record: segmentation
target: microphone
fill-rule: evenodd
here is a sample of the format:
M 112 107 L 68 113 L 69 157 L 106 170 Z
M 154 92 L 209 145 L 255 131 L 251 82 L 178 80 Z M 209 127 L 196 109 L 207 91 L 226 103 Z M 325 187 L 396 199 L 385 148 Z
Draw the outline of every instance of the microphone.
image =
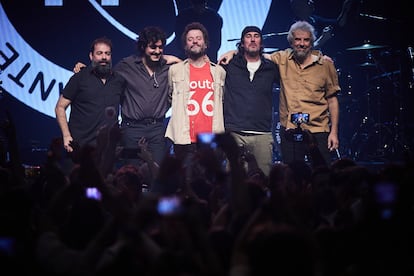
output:
M 339 160 L 340 158 L 341 160 L 341 156 L 340 153 L 338 149 L 335 149 L 336 154 Z
M 362 17 L 366 17 L 371 19 L 380 20 L 378 21 L 383 21 L 387 20 L 387 18 L 380 16 L 373 15 L 361 13 L 359 15 Z
M 413 48 L 412 47 L 408 47 L 407 49 L 409 56 L 411 60 L 412 63 L 413 61 L 414 55 Z
M 411 63 L 411 81 L 409 83 L 409 87 L 412 88 L 414 87 L 414 60 L 413 62 L 414 56 L 414 52 L 412 47 L 411 46 L 407 48 L 407 50 Z

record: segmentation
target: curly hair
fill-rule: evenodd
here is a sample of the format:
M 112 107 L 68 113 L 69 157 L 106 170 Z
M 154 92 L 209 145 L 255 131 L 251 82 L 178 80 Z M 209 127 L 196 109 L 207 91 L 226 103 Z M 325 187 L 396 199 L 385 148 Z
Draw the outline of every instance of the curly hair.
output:
M 184 48 L 186 44 L 186 37 L 189 31 L 194 30 L 199 30 L 203 33 L 203 37 L 205 42 L 208 48 L 209 42 L 209 37 L 208 32 L 204 25 L 199 22 L 194 22 L 187 24 L 182 35 L 181 38 L 183 46 Z
M 143 55 L 144 51 L 145 53 L 145 48 L 149 45 L 155 43 L 160 40 L 161 40 L 163 46 L 167 45 L 166 44 L 166 35 L 164 31 L 160 28 L 155 26 L 148 26 L 143 29 L 139 34 L 138 38 L 137 39 L 137 49 L 139 54 Z

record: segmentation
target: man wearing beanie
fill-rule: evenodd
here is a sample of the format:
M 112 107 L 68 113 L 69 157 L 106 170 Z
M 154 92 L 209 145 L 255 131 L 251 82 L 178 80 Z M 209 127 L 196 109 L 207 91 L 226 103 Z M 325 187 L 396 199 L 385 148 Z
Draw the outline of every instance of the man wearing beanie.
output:
M 223 66 L 227 72 L 225 84 L 224 103 L 224 117 L 225 129 L 233 135 L 240 147 L 252 154 L 255 158 L 259 169 L 267 176 L 272 164 L 273 141 L 272 128 L 273 106 L 273 87 L 274 83 L 278 82 L 279 71 L 276 65 L 262 56 L 263 50 L 261 29 L 256 26 L 248 26 L 243 29 L 240 41 L 237 45 L 238 49 L 237 53 L 228 64 L 224 64 Z
M 279 114 L 281 128 L 280 132 L 282 161 L 286 163 L 309 160 L 313 167 L 329 167 L 335 158 L 340 158 L 338 149 L 339 145 L 338 130 L 339 126 L 339 104 L 337 96 L 340 90 L 337 71 L 331 58 L 323 55 L 322 51 L 314 49 L 316 38 L 314 27 L 306 21 L 297 21 L 291 25 L 287 37 L 290 47 L 284 50 L 280 50 L 269 54 L 263 54 L 263 57 L 270 60 L 278 66 L 280 73 Z M 229 51 L 220 57 L 221 64 L 231 63 L 233 59 L 231 55 L 234 51 Z M 308 117 L 306 121 L 298 120 L 299 115 L 301 119 Z

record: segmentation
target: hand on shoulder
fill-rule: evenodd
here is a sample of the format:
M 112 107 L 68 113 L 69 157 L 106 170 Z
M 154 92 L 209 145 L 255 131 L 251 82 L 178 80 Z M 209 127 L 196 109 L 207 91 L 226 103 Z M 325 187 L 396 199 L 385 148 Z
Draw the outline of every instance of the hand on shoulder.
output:
M 86 65 L 80 62 L 77 62 L 75 65 L 74 69 L 73 67 L 73 72 L 76 73 L 80 72 L 81 70 L 82 69 L 86 67 Z
M 229 63 L 235 54 L 237 54 L 237 50 L 230 50 L 220 56 L 217 63 L 222 65 L 226 65 L 229 64 Z
M 333 59 L 329 56 L 325 55 L 323 55 L 323 59 L 327 61 L 331 61 L 329 62 L 334 63 Z

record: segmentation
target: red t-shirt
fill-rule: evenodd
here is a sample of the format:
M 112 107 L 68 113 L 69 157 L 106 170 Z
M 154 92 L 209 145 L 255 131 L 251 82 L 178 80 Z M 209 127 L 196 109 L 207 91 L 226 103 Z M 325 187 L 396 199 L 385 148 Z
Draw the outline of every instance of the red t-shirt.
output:
M 196 142 L 197 133 L 206 132 L 212 132 L 212 125 L 214 92 L 213 87 L 213 79 L 210 70 L 210 64 L 208 62 L 200 68 L 195 67 L 190 64 L 190 96 L 187 108 L 190 124 L 190 134 L 191 142 Z

